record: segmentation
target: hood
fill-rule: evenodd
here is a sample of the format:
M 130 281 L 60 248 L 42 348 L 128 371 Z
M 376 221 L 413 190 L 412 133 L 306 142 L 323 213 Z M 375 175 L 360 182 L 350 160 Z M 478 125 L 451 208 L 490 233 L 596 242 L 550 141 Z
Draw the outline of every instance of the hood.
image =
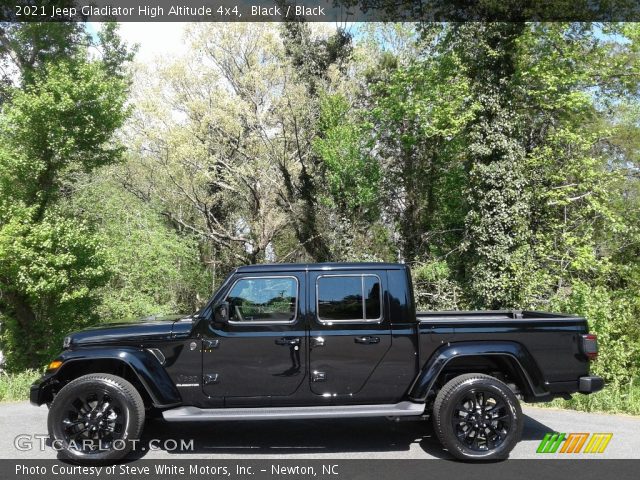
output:
M 174 333 L 174 325 L 178 323 L 183 327 L 186 323 L 190 326 L 193 320 L 193 316 L 177 315 L 170 315 L 166 316 L 160 316 L 146 317 L 131 321 L 103 324 L 70 334 L 65 339 L 65 348 L 70 348 L 89 345 L 121 344 L 139 344 L 146 341 L 155 341 L 172 338 Z

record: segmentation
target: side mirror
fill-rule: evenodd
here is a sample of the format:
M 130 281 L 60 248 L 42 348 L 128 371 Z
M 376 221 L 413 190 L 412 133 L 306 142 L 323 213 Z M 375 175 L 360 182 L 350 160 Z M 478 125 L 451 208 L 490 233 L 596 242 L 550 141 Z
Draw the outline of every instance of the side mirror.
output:
M 229 302 L 222 302 L 215 307 L 214 312 L 214 318 L 216 322 L 225 323 L 229 321 Z

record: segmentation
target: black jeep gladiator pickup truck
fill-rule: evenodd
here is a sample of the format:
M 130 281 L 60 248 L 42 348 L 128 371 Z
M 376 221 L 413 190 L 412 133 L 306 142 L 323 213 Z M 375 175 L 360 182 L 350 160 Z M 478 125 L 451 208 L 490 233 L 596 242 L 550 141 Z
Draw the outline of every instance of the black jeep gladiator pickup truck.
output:
M 518 399 L 539 403 L 576 392 L 589 393 L 603 389 L 603 379 L 589 375 L 589 361 L 597 356 L 597 338 L 589 333 L 584 317 L 525 311 L 449 312 L 416 312 L 409 268 L 400 264 L 365 263 L 285 264 L 243 266 L 233 271 L 203 309 L 193 316 L 160 319 L 132 324 L 110 324 L 74 333 L 64 339 L 64 350 L 49 366 L 45 375 L 31 386 L 31 403 L 49 405 L 48 432 L 63 456 L 78 461 L 113 461 L 125 456 L 143 429 L 145 416 L 160 413 L 166 422 L 371 417 L 432 417 L 436 434 L 448 452 L 460 459 L 504 459 L 522 436 L 523 416 Z

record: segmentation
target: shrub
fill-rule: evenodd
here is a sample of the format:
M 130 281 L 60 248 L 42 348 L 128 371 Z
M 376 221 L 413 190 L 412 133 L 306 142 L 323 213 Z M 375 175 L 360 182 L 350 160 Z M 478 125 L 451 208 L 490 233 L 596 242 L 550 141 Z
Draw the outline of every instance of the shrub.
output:
M 28 400 L 30 385 L 42 374 L 35 370 L 27 370 L 20 373 L 16 373 L 8 374 L 4 372 L 0 372 L 0 401 L 13 401 Z

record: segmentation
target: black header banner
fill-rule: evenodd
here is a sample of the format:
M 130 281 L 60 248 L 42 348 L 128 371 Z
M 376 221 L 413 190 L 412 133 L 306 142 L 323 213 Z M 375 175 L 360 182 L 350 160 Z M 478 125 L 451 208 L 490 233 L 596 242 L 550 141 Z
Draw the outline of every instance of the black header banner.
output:
M 640 0 L 38 0 L 0 0 L 0 21 L 17 22 L 36 21 L 153 22 L 270 22 L 300 20 L 319 22 L 402 21 L 409 22 L 530 21 L 583 21 L 603 22 L 640 21 Z

